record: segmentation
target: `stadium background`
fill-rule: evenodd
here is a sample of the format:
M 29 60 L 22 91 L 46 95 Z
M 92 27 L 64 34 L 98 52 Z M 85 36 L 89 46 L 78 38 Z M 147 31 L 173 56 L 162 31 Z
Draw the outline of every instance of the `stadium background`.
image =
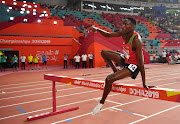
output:
M 116 50 L 122 50 L 122 43 L 119 42 L 122 38 L 106 38 L 98 33 L 90 33 L 85 30 L 90 26 L 93 25 L 109 32 L 114 32 L 121 29 L 123 19 L 127 17 L 134 17 L 137 21 L 136 31 L 139 32 L 143 40 L 143 51 L 145 63 L 150 63 L 152 59 L 152 55 L 156 52 L 156 58 L 157 62 L 161 62 L 161 54 L 163 50 L 169 51 L 172 54 L 179 53 L 180 47 L 180 0 L 134 0 L 130 1 L 124 0 L 85 0 L 87 1 L 79 0 L 28 0 L 24 1 L 18 0 L 0 0 L 0 51 L 8 56 L 8 62 L 7 66 L 11 68 L 11 59 L 14 53 L 20 57 L 23 52 L 27 56 L 31 53 L 35 56 L 36 54 L 41 58 L 44 51 L 48 57 L 48 65 L 63 65 L 63 55 L 68 53 L 70 61 L 78 52 L 80 55 L 84 52 L 88 53 L 91 52 L 94 56 L 95 67 L 100 67 L 105 66 L 105 63 L 101 57 L 100 52 L 103 49 Z M 69 60 L 67 64 L 71 64 Z

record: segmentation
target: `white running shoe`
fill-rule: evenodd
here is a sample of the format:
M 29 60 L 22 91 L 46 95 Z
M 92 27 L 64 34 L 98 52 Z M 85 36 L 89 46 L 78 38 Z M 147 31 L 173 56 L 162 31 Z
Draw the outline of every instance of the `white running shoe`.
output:
M 93 114 L 91 115 L 95 115 L 99 113 L 102 108 L 104 104 L 98 103 L 98 105 L 93 109 L 91 113 Z

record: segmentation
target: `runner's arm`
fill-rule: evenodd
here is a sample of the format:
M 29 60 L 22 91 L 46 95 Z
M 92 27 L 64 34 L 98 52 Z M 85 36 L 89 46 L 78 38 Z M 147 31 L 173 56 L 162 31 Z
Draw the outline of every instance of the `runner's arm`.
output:
M 99 29 L 91 27 L 87 30 L 96 31 L 100 32 L 103 36 L 108 37 L 117 37 L 124 36 L 124 33 L 121 31 L 123 30 L 121 30 L 117 32 L 111 33 L 104 31 L 101 30 L 103 29 Z
M 116 32 L 112 33 L 106 33 L 102 31 L 97 29 L 97 31 L 101 33 L 103 36 L 108 37 L 118 37 L 123 36 L 123 32 L 121 31 Z
M 136 52 L 138 63 L 140 70 L 141 75 L 143 84 L 143 87 L 148 89 L 148 86 L 146 85 L 145 76 L 144 61 L 143 61 L 142 46 L 141 39 L 137 37 L 139 36 L 135 36 L 133 44 L 133 48 L 134 46 L 136 48 Z

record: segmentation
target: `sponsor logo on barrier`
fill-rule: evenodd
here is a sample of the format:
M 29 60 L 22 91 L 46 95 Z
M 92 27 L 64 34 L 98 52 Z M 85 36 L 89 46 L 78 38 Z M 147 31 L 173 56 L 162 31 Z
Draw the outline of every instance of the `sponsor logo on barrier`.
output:
M 146 97 L 153 98 L 159 98 L 159 91 L 153 91 L 141 89 L 135 88 L 129 88 L 129 93 L 130 95 L 134 95 Z
M 81 83 L 81 81 L 76 80 L 75 79 L 74 84 L 80 85 Z
M 126 88 L 121 87 L 123 86 L 119 86 L 117 87 L 113 86 L 112 89 L 113 90 L 123 92 L 125 93 L 127 91 Z
M 103 88 L 104 88 L 104 84 L 101 84 L 96 82 L 84 81 L 75 80 L 74 83 L 74 84 L 84 86 L 95 88 L 100 88 L 98 89 Z

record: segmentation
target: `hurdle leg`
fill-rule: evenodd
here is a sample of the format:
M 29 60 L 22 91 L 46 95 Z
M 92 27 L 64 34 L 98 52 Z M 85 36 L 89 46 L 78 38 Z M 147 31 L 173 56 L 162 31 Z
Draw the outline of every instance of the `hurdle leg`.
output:
M 71 111 L 79 109 L 79 107 L 74 107 L 66 109 L 56 111 L 56 92 L 55 81 L 53 81 L 52 88 L 52 95 L 53 99 L 52 97 L 53 103 L 53 112 L 49 112 L 37 115 L 33 116 L 31 116 L 27 117 L 28 122 L 29 121 L 38 119 L 47 117 L 59 114 Z
M 55 81 L 53 81 L 52 91 L 53 99 L 53 112 L 56 112 L 56 92 Z

